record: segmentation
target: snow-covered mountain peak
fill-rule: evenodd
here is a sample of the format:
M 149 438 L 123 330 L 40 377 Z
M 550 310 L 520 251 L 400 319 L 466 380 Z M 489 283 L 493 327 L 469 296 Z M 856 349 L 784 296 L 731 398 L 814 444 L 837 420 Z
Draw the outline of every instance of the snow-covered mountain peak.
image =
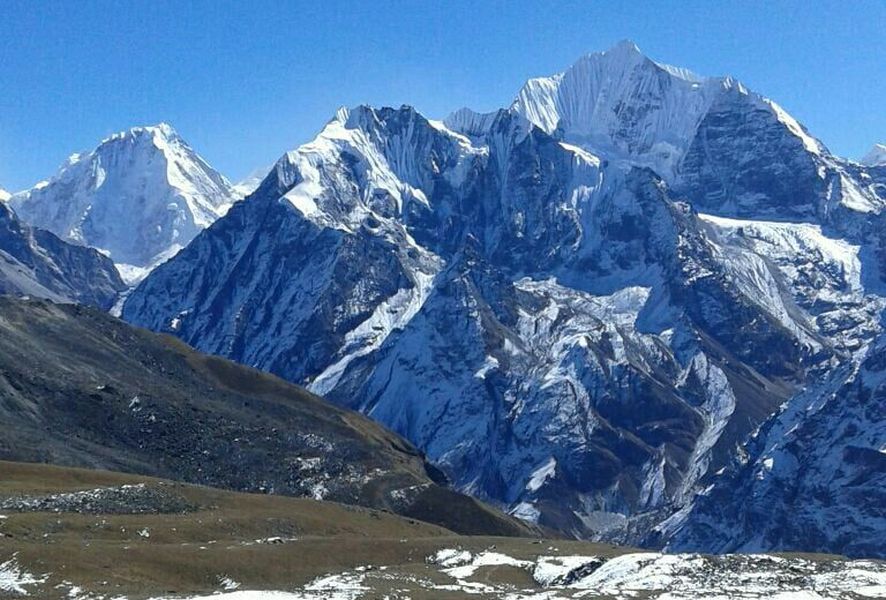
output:
M 420 129 L 429 127 L 429 121 L 412 106 L 404 104 L 397 108 L 387 106 L 381 107 L 374 107 L 367 105 L 360 105 L 350 109 L 344 114 L 340 109 L 332 123 L 339 123 L 347 130 L 359 130 L 367 134 L 386 135 L 396 135 L 413 132 L 416 128 Z M 341 120 L 342 116 L 346 116 L 345 120 Z
M 276 166 L 277 179 L 283 192 L 295 185 L 303 192 L 311 192 L 310 181 L 318 183 L 316 190 L 329 189 L 322 180 L 337 177 L 333 172 L 316 174 L 317 166 L 326 171 L 334 163 L 338 171 L 354 171 L 360 183 L 371 197 L 361 201 L 364 207 L 386 216 L 401 215 L 407 208 L 421 206 L 421 210 L 432 208 L 428 202 L 434 188 L 443 183 L 458 187 L 470 176 L 477 161 L 486 161 L 494 152 L 504 156 L 506 149 L 520 144 L 534 127 L 523 115 L 505 110 L 482 114 L 466 109 L 459 110 L 444 121 L 430 120 L 408 105 L 399 108 L 359 106 L 351 109 L 342 109 L 312 141 L 287 154 Z M 290 200 L 297 194 L 302 205 L 326 205 L 341 216 L 344 208 L 352 225 L 368 214 L 364 209 L 354 212 L 353 207 L 345 207 L 336 200 L 328 201 L 294 192 L 286 195 Z M 582 161 L 587 163 L 586 152 L 582 152 Z
M 11 198 L 12 194 L 4 189 L 0 187 L 0 202 L 5 202 L 9 200 Z
M 651 167 L 669 179 L 690 143 L 697 126 L 722 89 L 721 80 L 702 78 L 687 70 L 660 64 L 643 55 L 635 45 L 624 41 L 608 51 L 583 56 L 567 70 L 554 76 L 531 79 L 524 85 L 511 108 L 545 131 L 559 136 L 594 153 Z
M 244 198 L 252 194 L 260 185 L 274 167 L 274 165 L 267 165 L 253 170 L 245 177 L 237 183 L 233 185 L 233 189 L 237 197 Z
M 137 127 L 116 133 L 104 139 L 92 152 L 71 155 L 52 179 L 13 197 L 11 201 L 18 214 L 33 225 L 50 230 L 66 240 L 101 249 L 119 264 L 145 268 L 172 254 L 225 212 L 237 198 L 228 181 L 205 162 L 168 123 L 153 126 Z
M 276 163 L 272 172 L 277 192 L 306 218 L 319 226 L 354 232 L 368 218 L 373 222 L 401 216 L 412 209 L 425 210 L 429 208 L 428 193 L 441 175 L 454 183 L 467 172 L 467 165 L 473 157 L 483 154 L 483 149 L 475 147 L 470 139 L 438 122 L 431 122 L 410 106 L 376 108 L 363 105 L 348 109 L 341 108 L 313 140 L 287 153 Z M 353 177 L 363 191 L 360 197 L 341 187 L 347 177 Z
M 178 134 L 170 124 L 166 122 L 161 122 L 155 126 L 151 127 L 147 127 L 147 129 L 155 130 L 154 132 L 168 138 L 174 137 L 178 137 Z
M 733 77 L 702 77 L 687 69 L 660 63 L 647 57 L 632 42 L 621 42 L 609 50 L 583 56 L 564 72 L 548 77 L 530 79 L 520 91 L 511 108 L 548 133 L 617 163 L 651 168 L 670 183 L 677 181 L 684 159 L 690 151 L 706 121 L 711 126 L 725 118 L 738 122 L 747 121 L 748 136 L 752 128 L 760 132 L 774 126 L 770 136 L 786 135 L 787 139 L 799 140 L 807 152 L 817 155 L 827 154 L 826 149 L 780 106 L 748 89 Z
M 620 41 L 607 50 L 587 54 L 581 58 L 577 62 L 584 60 L 601 60 L 609 63 L 611 68 L 619 65 L 625 65 L 634 64 L 641 61 L 649 60 L 642 52 L 638 46 L 631 40 L 626 39 Z
M 603 53 L 614 54 L 618 53 L 629 54 L 642 54 L 642 52 L 635 42 L 629 39 L 622 39 L 611 48 Z
M 879 143 L 874 145 L 870 151 L 861 159 L 861 163 L 868 166 L 882 166 L 886 165 L 886 144 L 881 144 Z
M 340 106 L 337 110 L 332 120 L 340 121 L 338 122 L 344 123 L 348 120 L 350 112 L 350 108 L 346 106 Z
M 99 148 L 119 142 L 124 142 L 132 144 L 145 143 L 153 144 L 157 149 L 164 150 L 171 144 L 186 144 L 173 127 L 164 121 L 155 125 L 141 126 L 134 127 L 114 133 L 103 139 L 99 145 Z M 75 159 L 78 157 L 87 155 L 74 154 L 71 158 Z

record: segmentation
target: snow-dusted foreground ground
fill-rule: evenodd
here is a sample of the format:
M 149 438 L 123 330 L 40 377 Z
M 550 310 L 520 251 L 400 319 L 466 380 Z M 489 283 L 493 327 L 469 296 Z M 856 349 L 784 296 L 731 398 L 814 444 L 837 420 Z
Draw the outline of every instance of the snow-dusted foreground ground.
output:
M 499 598 L 510 600 L 551 600 L 581 598 L 738 599 L 772 599 L 789 600 L 886 598 L 886 563 L 866 560 L 824 560 L 766 555 L 739 555 L 709 556 L 690 554 L 631 553 L 609 558 L 605 557 L 557 554 L 557 548 L 549 547 L 533 560 L 518 559 L 492 549 L 475 553 L 457 548 L 444 549 L 427 558 L 423 569 L 394 566 L 367 566 L 318 578 L 303 587 L 288 591 L 240 591 L 240 584 L 228 577 L 219 576 L 219 593 L 191 597 L 187 600 L 353 600 L 373 598 L 454 598 L 462 597 Z M 27 573 L 14 557 L 0 564 L 0 596 L 45 595 L 37 591 L 48 576 Z M 61 597 L 83 600 L 103 597 L 85 593 L 71 584 L 54 587 Z M 171 600 L 179 596 L 159 596 L 151 600 Z
M 392 585 L 399 591 L 383 597 L 408 598 L 417 593 L 422 597 L 460 597 L 465 595 L 513 600 L 551 600 L 581 598 L 659 598 L 663 599 L 722 598 L 800 600 L 826 598 L 886 598 L 886 564 L 871 561 L 822 562 L 765 555 L 734 555 L 719 557 L 649 553 L 628 554 L 607 560 L 592 556 L 540 556 L 534 561 L 516 559 L 494 551 L 476 553 L 451 549 L 439 552 L 428 561 L 451 581 L 443 583 L 383 568 L 361 570 L 320 578 L 296 592 L 234 592 L 220 596 L 228 600 L 352 600 L 377 597 L 378 583 L 387 592 Z M 537 587 L 531 588 L 496 580 L 495 568 L 509 567 L 529 573 Z
M 22 569 L 15 557 L 0 563 L 0 597 L 20 595 L 28 595 L 28 587 L 42 583 L 44 579 L 33 575 Z M 6 519 L 1 514 L 0 519 Z

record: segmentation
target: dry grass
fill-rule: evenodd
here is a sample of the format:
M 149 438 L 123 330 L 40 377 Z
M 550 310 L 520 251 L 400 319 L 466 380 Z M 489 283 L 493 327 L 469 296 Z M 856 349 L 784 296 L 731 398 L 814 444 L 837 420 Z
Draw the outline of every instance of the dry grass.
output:
M 0 563 L 14 554 L 31 573 L 52 575 L 37 597 L 60 597 L 53 587 L 67 580 L 89 591 L 139 598 L 160 594 L 186 594 L 219 591 L 221 577 L 231 577 L 247 589 L 291 589 L 320 576 L 366 565 L 392 565 L 398 572 L 424 578 L 440 578 L 440 574 L 426 565 L 426 558 L 442 548 L 457 547 L 478 551 L 492 547 L 517 558 L 533 558 L 554 544 L 562 552 L 611 554 L 625 551 L 613 547 L 574 542 L 494 537 L 466 537 L 420 521 L 383 512 L 325 502 L 279 496 L 244 494 L 123 474 L 31 464 L 0 462 L 0 497 L 52 493 L 143 482 L 181 496 L 201 508 L 186 514 L 95 515 L 39 512 L 23 513 L 3 511 L 7 517 L 0 526 Z M 487 575 L 522 586 L 530 583 L 524 571 L 504 568 Z M 294 538 L 280 544 L 255 543 L 270 537 Z

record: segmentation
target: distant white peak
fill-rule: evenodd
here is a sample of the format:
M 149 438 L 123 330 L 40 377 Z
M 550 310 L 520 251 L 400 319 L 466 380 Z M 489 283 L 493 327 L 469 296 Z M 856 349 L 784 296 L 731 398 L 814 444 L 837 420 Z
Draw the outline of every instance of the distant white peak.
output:
M 675 77 L 693 83 L 701 83 L 710 78 L 703 77 L 686 68 L 671 65 L 653 60 L 646 56 L 638 46 L 632 40 L 622 40 L 607 51 L 589 54 L 586 58 L 591 59 L 596 56 L 611 63 L 634 64 L 645 62 L 654 65 Z
M 870 151 L 861 159 L 861 163 L 868 166 L 886 166 L 886 144 L 878 144 L 880 143 L 874 145 Z
M 232 186 L 234 193 L 239 197 L 244 198 L 250 195 L 256 190 L 271 171 L 275 165 L 269 165 L 251 171 L 247 176 L 237 183 Z
M 617 53 L 632 54 L 642 54 L 642 52 L 639 48 L 636 43 L 629 39 L 622 39 L 607 51 L 601 53 L 606 53 L 613 54 Z
M 646 58 L 638 46 L 633 41 L 625 39 L 620 41 L 606 51 L 592 53 L 585 56 L 589 58 L 595 56 L 604 57 L 616 61 L 632 62 Z
M 633 42 L 623 41 L 606 51 L 584 55 L 565 71 L 552 76 L 529 79 L 513 103 L 512 108 L 546 131 L 552 132 L 559 127 L 570 127 L 583 133 L 605 127 L 606 113 L 611 112 L 625 100 L 638 101 L 642 97 L 648 98 L 651 93 L 664 94 L 667 88 L 660 81 L 662 76 L 671 78 L 680 84 L 668 92 L 672 96 L 704 94 L 707 88 L 715 87 L 717 80 L 701 77 L 689 70 L 656 62 L 645 56 Z M 674 107 L 680 109 L 697 108 L 708 103 L 693 101 L 692 106 Z M 723 81 L 726 86 L 733 85 L 732 79 Z
M 12 195 L 12 194 L 2 188 L 0 188 L 0 202 L 4 202 L 10 199 Z
M 737 85 L 731 80 L 703 78 L 688 70 L 658 63 L 643 55 L 635 44 L 625 40 L 607 51 L 584 55 L 564 72 L 550 77 L 529 79 L 510 108 L 549 134 L 558 133 L 564 141 L 583 148 L 595 155 L 618 161 L 623 160 L 651 168 L 669 180 L 690 144 L 699 123 L 723 88 Z
M 237 198 L 227 180 L 213 169 L 165 122 L 154 126 L 138 127 L 116 133 L 106 138 L 92 151 L 71 155 L 51 179 L 13 197 L 10 201 L 19 215 L 32 225 L 49 230 L 68 241 L 105 249 L 115 262 L 142 267 L 148 266 L 174 246 L 184 246 L 201 230 L 223 215 Z
M 187 192 L 192 187 L 191 176 L 193 171 L 201 171 L 211 179 L 213 184 L 225 190 L 230 190 L 230 184 L 224 177 L 213 170 L 179 135 L 168 123 L 162 122 L 156 125 L 135 127 L 115 133 L 103 139 L 96 148 L 91 151 L 71 154 L 61 166 L 57 174 L 47 182 L 38 183 L 33 189 L 38 190 L 71 176 L 79 178 L 83 176 L 83 169 L 102 173 L 95 183 L 100 186 L 104 176 L 114 169 L 121 156 L 126 156 L 128 161 L 146 159 L 159 152 L 168 164 L 166 171 L 169 184 L 182 187 Z M 123 173 L 125 169 L 118 165 L 118 172 Z

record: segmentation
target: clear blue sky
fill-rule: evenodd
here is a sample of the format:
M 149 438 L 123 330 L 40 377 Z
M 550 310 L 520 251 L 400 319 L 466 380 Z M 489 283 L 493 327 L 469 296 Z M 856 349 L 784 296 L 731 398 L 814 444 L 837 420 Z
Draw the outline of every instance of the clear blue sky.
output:
M 886 0 L 839 2 L 689 2 L 484 2 L 480 0 L 435 2 L 343 1 L 168 2 L 159 0 L 52 2 L 1 0 L 0 5 L 0 186 L 18 191 L 50 175 L 70 153 L 90 148 L 110 133 L 136 125 L 168 121 L 215 167 L 235 180 L 312 137 L 341 104 L 414 105 L 430 117 L 441 117 L 463 104 L 483 111 L 508 105 L 525 78 L 561 72 L 583 53 L 606 49 L 622 38 L 633 39 L 649 57 L 711 75 L 731 74 L 784 106 L 838 154 L 858 158 L 876 141 L 886 141 Z

